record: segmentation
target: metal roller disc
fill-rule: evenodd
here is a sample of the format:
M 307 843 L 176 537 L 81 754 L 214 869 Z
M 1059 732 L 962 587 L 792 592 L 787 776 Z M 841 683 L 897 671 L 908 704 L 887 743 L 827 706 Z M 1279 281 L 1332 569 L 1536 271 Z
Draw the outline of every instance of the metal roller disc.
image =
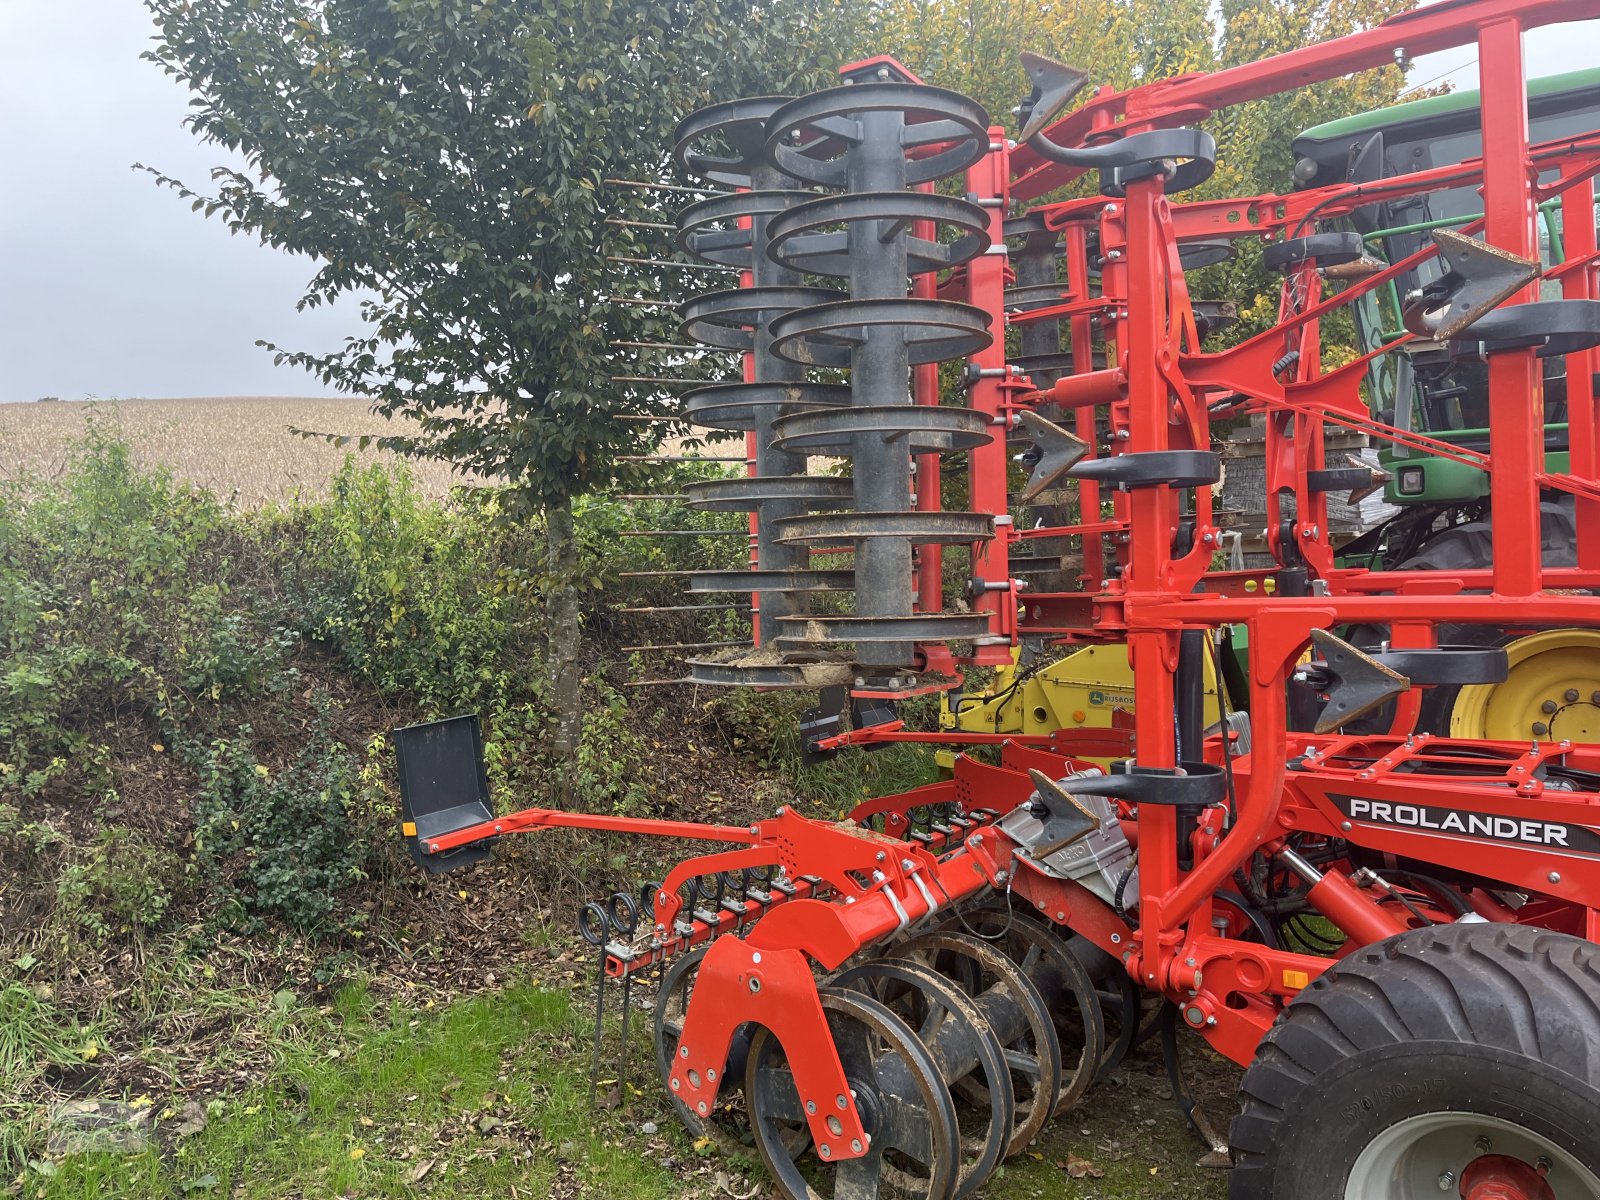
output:
M 749 269 L 752 265 L 750 228 L 740 228 L 738 221 L 755 216 L 771 216 L 815 197 L 813 192 L 787 190 L 765 190 L 719 194 L 693 203 L 681 210 L 678 216 L 679 231 L 675 242 L 681 250 L 710 262 Z
M 1075 935 L 1065 941 L 1067 947 L 1084 965 L 1094 983 L 1106 1032 L 1106 1047 L 1094 1079 L 1095 1083 L 1103 1082 L 1122 1062 L 1133 1047 L 1139 1032 L 1143 992 L 1119 962 L 1081 935 Z
M 1214 1053 L 1181 1018 L 1179 1005 L 1169 1002 L 1161 1007 L 1160 1026 L 1163 1058 L 1174 1099 L 1193 1132 L 1209 1146 L 1209 1153 L 1199 1165 L 1226 1168 L 1232 1164 L 1227 1134 L 1229 1121 L 1236 1110 L 1231 1104 L 1217 1106 L 1217 1095 L 1207 1095 L 1191 1069 L 1193 1054 Z
M 710 385 L 687 392 L 683 395 L 684 417 L 687 422 L 705 427 L 749 432 L 754 430 L 759 419 L 766 419 L 762 410 L 773 409 L 775 416 L 849 405 L 851 396 L 849 385 L 775 381 L 759 383 L 731 383 Z
M 854 572 L 849 570 L 814 570 L 748 569 L 727 571 L 710 570 L 681 573 L 688 579 L 687 592 L 691 594 L 776 591 L 799 592 L 838 592 L 854 590 Z
M 774 354 L 791 362 L 818 367 L 849 367 L 853 348 L 865 342 L 871 329 L 886 327 L 903 332 L 911 366 L 966 357 L 992 344 L 991 315 L 977 307 L 952 301 L 921 298 L 890 298 L 886 299 L 835 300 L 775 316 L 770 324 Z
M 863 138 L 856 116 L 870 112 L 901 112 L 907 117 L 901 137 L 901 148 L 907 152 L 906 183 L 910 185 L 938 180 L 974 164 L 989 151 L 989 114 L 975 101 L 959 93 L 927 85 L 889 82 L 842 85 L 792 100 L 770 115 L 766 148 L 768 159 L 788 174 L 812 183 L 843 188 L 847 184 L 845 154 Z M 945 147 L 925 155 L 913 154 L 922 148 L 939 144 Z
M 766 161 L 764 146 L 767 122 L 773 113 L 791 103 L 792 97 L 768 96 L 745 98 L 711 105 L 696 111 L 682 120 L 673 132 L 673 158 L 686 173 L 731 187 L 749 187 L 751 168 Z M 712 151 L 705 142 L 720 140 L 724 145 Z
M 1021 239 L 1023 244 L 1015 253 L 1020 254 L 1053 255 L 1057 252 L 1061 238 L 1061 231 L 1047 228 L 1042 213 L 1029 212 L 1018 216 L 1006 218 L 1003 223 L 1003 235 L 1007 240 Z
M 1067 298 L 1062 294 L 1067 290 L 1068 284 L 1064 282 L 1033 284 L 1009 288 L 1004 291 L 1004 304 L 1007 312 L 1017 312 L 1064 303 Z
M 922 613 L 900 617 L 834 616 L 795 615 L 777 618 L 783 631 L 778 638 L 780 646 L 807 645 L 817 643 L 859 643 L 954 640 L 986 636 L 991 631 L 989 615 L 984 613 Z
M 992 934 L 1014 919 L 1025 919 L 1061 939 L 1064 946 L 1080 960 L 1089 974 L 1100 1002 L 1105 1032 L 1105 1050 L 1094 1077 L 1094 1083 L 1102 1083 L 1123 1060 L 1136 1043 L 1143 1021 L 1142 991 L 1120 963 L 1080 934 L 1074 934 L 1053 923 L 1031 906 L 1008 906 L 995 900 L 961 914 L 967 928 L 976 928 L 981 935 Z M 963 928 L 959 919 L 946 923 L 946 928 Z
M 799 501 L 815 508 L 847 508 L 853 501 L 852 480 L 826 476 L 798 476 L 741 477 L 694 482 L 685 486 L 688 508 L 713 511 L 757 511 L 763 503 L 771 501 Z
M 781 519 L 774 523 L 778 540 L 785 543 L 834 542 L 842 540 L 887 537 L 903 538 L 914 544 L 962 544 L 986 540 L 994 536 L 994 517 L 982 513 L 901 511 L 864 511 L 805 515 Z
M 1228 327 L 1236 322 L 1238 314 L 1237 304 L 1230 301 L 1217 301 L 1195 300 L 1190 303 L 1201 338 L 1205 338 Z
M 961 1163 L 955 1196 L 960 1200 L 979 1188 L 1003 1159 L 1011 1137 L 1016 1112 L 1009 1068 L 997 1039 L 973 1001 L 954 984 L 926 966 L 896 959 L 873 959 L 847 969 L 829 982 L 832 987 L 856 989 L 875 998 L 904 1020 L 931 1053 L 947 1086 L 956 1094 L 957 1084 L 972 1078 L 987 1101 L 979 1108 L 957 1104 L 957 1118 L 961 1131 Z
M 1025 374 L 1032 374 L 1036 372 L 1047 372 L 1068 373 L 1074 370 L 1074 357 L 1071 352 L 1064 352 L 1022 356 L 1011 359 L 1010 363 Z M 1106 364 L 1103 353 L 1095 353 L 1095 370 L 1105 369 Z
M 678 958 L 663 977 L 655 1002 L 653 1016 L 653 1038 L 658 1072 L 674 1112 L 693 1138 L 710 1138 L 724 1153 L 747 1154 L 752 1140 L 739 1093 L 732 1084 L 725 1084 L 719 1093 L 716 1107 L 708 1117 L 700 1116 L 667 1087 L 676 1054 L 690 995 L 707 947 L 703 946 Z M 751 1045 L 752 1029 L 742 1025 L 734 1035 L 724 1076 L 726 1080 L 742 1080 Z
M 1099 997 L 1084 965 L 1049 928 L 1020 918 L 1008 920 L 1003 912 L 985 925 L 974 925 L 979 935 L 1010 958 L 1035 985 L 1046 1002 L 1059 1040 L 1063 1062 L 1063 1081 L 1055 1112 L 1057 1116 L 1075 1106 L 1096 1079 L 1105 1053 L 1106 1035 Z
M 712 686 L 815 689 L 836 685 L 851 685 L 856 675 L 853 664 L 842 659 L 791 661 L 777 651 L 750 646 L 736 652 L 737 657 L 718 659 L 687 659 L 686 664 L 688 671 L 687 682 Z
M 1036 573 L 1060 572 L 1066 569 L 1060 556 L 1054 557 L 1009 557 L 1007 569 L 1010 574 L 1021 577 Z
M 885 442 L 904 440 L 912 454 L 964 451 L 993 442 L 989 414 L 963 408 L 903 404 L 899 405 L 855 405 L 843 408 L 799 413 L 779 419 L 773 426 L 773 448 L 789 453 L 850 455 L 859 436 L 878 435 Z
M 756 1147 L 780 1193 L 791 1200 L 868 1200 L 879 1197 L 902 1197 L 908 1200 L 952 1200 L 958 1183 L 960 1159 L 959 1131 L 953 1102 L 931 1054 L 904 1021 L 880 1003 L 855 991 L 824 987 L 818 994 L 832 1040 L 871 1142 L 862 1157 L 829 1162 L 812 1152 L 807 1116 L 781 1045 L 765 1026 L 756 1033 L 749 1056 L 744 1086 Z
M 1042 996 L 1016 964 L 995 947 L 962 933 L 938 932 L 916 936 L 889 948 L 896 960 L 919 964 L 952 981 L 970 997 L 1001 1045 L 1008 1065 L 1015 1102 L 1015 1117 L 1005 1155 L 1021 1152 L 1035 1138 L 1055 1110 L 1061 1082 L 1061 1053 L 1050 1012 Z M 987 1101 L 986 1091 L 969 1077 L 956 1086 L 965 1101 L 979 1106 Z
M 682 304 L 678 310 L 682 319 L 680 334 L 686 339 L 725 349 L 751 350 L 755 341 L 754 327 L 766 327 L 774 318 L 800 310 L 809 311 L 841 300 L 843 294 L 832 289 L 799 287 L 751 287 L 702 294 Z
M 845 231 L 828 228 L 866 221 L 878 222 L 877 237 L 886 243 L 914 222 L 923 221 L 958 231 L 959 237 L 950 242 L 907 235 L 908 275 L 917 275 L 958 266 L 984 253 L 990 245 L 988 212 L 968 201 L 935 193 L 893 192 L 859 192 L 810 199 L 774 217 L 768 227 L 768 256 L 778 263 L 806 273 L 848 277 L 853 269 Z
M 1236 257 L 1236 248 L 1233 240 L 1228 238 L 1213 238 L 1180 243 L 1178 249 L 1180 263 L 1184 271 L 1191 271 L 1229 261 Z

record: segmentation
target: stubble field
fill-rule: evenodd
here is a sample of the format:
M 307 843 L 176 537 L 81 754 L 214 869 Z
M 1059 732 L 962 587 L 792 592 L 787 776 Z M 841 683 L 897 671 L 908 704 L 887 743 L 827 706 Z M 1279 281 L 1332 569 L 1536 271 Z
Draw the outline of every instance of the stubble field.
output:
M 73 443 L 82 438 L 90 418 L 109 419 L 143 466 L 165 466 L 177 476 L 245 509 L 287 501 L 297 494 L 320 495 L 348 453 L 365 462 L 394 461 L 398 456 L 372 445 L 360 450 L 360 436 L 406 435 L 415 429 L 410 421 L 392 421 L 369 411 L 367 401 L 353 398 L 203 397 L 174 399 L 126 399 L 84 402 L 39 402 L 0 405 L 0 480 L 35 475 L 56 479 L 67 469 Z M 447 464 L 421 459 L 409 467 L 424 494 L 441 498 L 454 485 L 477 481 L 452 472 Z M 352 438 L 345 446 L 297 435 L 295 429 Z

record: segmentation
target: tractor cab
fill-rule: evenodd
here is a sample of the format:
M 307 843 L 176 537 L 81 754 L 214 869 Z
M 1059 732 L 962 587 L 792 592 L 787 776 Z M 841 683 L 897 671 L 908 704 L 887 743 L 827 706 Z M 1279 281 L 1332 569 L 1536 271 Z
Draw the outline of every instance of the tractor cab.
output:
M 1478 91 L 1461 91 L 1332 121 L 1303 132 L 1293 143 L 1296 183 L 1303 188 L 1388 179 L 1476 158 L 1482 153 Z M 1367 382 L 1373 416 L 1397 427 L 1479 451 L 1488 451 L 1487 366 L 1482 360 L 1454 358 L 1444 343 L 1414 340 L 1397 353 L 1375 358 Z M 1364 237 L 1367 254 L 1391 264 L 1429 246 L 1434 230 L 1470 228 L 1484 216 L 1479 187 L 1468 185 L 1376 203 L 1354 212 L 1349 226 Z M 1488 497 L 1488 475 L 1465 464 L 1394 445 L 1382 448 L 1380 461 L 1390 476 L 1384 498 L 1394 505 L 1455 507 Z M 1529 143 L 1533 145 L 1600 129 L 1600 68 L 1529 81 Z M 1398 280 L 1362 298 L 1354 307 L 1360 352 L 1367 353 L 1402 333 L 1402 311 L 1407 295 L 1432 283 L 1441 273 L 1439 259 L 1430 257 Z M 1553 471 L 1567 470 L 1566 359 L 1559 355 L 1544 359 L 1547 463 Z M 1540 249 L 1545 266 L 1564 261 L 1559 199 L 1540 205 Z M 1559 296 L 1559 286 L 1546 282 L 1547 299 Z

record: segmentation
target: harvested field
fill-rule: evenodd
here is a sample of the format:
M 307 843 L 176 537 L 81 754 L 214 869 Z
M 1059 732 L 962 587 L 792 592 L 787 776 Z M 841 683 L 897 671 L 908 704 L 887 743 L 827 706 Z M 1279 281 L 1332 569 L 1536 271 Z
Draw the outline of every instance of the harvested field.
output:
M 405 434 L 413 428 L 409 421 L 392 421 L 370 412 L 366 400 L 350 398 L 207 397 L 0 404 L 0 479 L 32 474 L 56 479 L 70 462 L 72 444 L 83 437 L 91 414 L 108 414 L 143 466 L 165 466 L 177 476 L 245 509 L 286 501 L 296 494 L 320 495 L 348 453 L 365 462 L 393 461 L 397 456 L 370 446 L 362 451 L 354 441 L 342 448 L 321 440 L 298 437 L 291 428 L 348 436 Z M 446 464 L 423 460 L 409 466 L 421 489 L 432 498 L 444 496 L 454 484 L 478 481 L 452 472 Z

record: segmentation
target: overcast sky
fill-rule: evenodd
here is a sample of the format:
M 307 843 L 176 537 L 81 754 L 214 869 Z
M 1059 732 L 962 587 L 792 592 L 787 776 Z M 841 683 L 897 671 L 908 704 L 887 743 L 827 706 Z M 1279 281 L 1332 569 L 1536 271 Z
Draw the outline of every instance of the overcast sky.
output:
M 138 160 L 199 186 L 222 157 L 216 148 L 201 146 L 181 126 L 187 93 L 139 56 L 153 29 L 139 0 L 0 0 L 0 399 L 273 394 L 315 395 L 326 390 L 304 371 L 274 367 L 257 338 L 301 349 L 328 350 L 359 328 L 354 304 L 300 314 L 293 309 L 311 265 L 231 235 L 221 221 L 205 219 L 129 165 Z M 1534 31 L 1528 38 L 1529 74 L 1547 74 L 1600 63 L 1600 20 Z M 1420 58 L 1411 76 L 1413 84 L 1448 80 L 1466 88 L 1477 85 L 1474 47 Z

